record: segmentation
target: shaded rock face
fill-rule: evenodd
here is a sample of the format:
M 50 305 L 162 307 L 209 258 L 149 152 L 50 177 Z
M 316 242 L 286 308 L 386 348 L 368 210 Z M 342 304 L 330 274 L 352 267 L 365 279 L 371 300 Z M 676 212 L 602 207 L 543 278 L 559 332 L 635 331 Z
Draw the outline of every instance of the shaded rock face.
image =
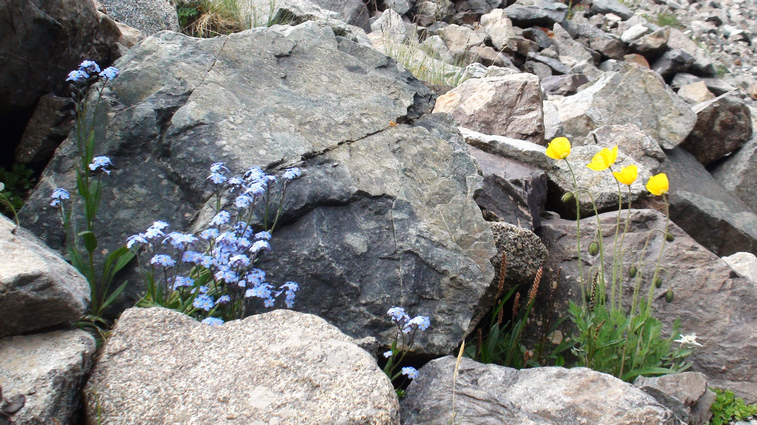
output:
M 303 169 L 303 177 L 289 185 L 287 204 L 271 244 L 278 253 L 263 265 L 272 279 L 293 280 L 301 284 L 296 309 L 321 315 L 354 337 L 382 336 L 388 344 L 392 328 L 385 311 L 397 304 L 431 317 L 433 331 L 420 340 L 420 351 L 447 353 L 457 345 L 470 323 L 477 302 L 494 276 L 489 260 L 495 252 L 490 233 L 473 198 L 482 181 L 455 127 L 441 116 L 393 126 L 391 122 L 412 122 L 431 109 L 432 97 L 428 89 L 382 54 L 335 36 L 329 27 L 311 22 L 299 26 L 252 30 L 229 36 L 202 40 L 165 32 L 144 40 L 118 63 L 123 74 L 107 89 L 97 117 L 98 154 L 110 154 L 117 168 L 105 184 L 99 224 L 101 246 L 112 250 L 159 218 L 168 221 L 176 231 L 205 223 L 195 222 L 212 193 L 207 178 L 209 164 L 220 160 L 238 174 L 255 165 L 271 172 L 295 165 Z M 54 212 L 45 206 L 52 186 L 73 187 L 75 156 L 69 141 L 47 170 L 37 190 L 21 217 L 51 244 L 58 245 Z M 141 292 L 138 276 L 127 289 L 133 298 Z
M 419 370 L 419 377 L 411 383 L 407 390 L 407 396 L 401 400 L 401 413 L 403 424 L 427 425 L 448 423 L 454 417 L 454 423 L 488 425 L 493 424 L 534 425 L 587 423 L 596 424 L 647 424 L 676 425 L 680 424 L 673 413 L 659 404 L 650 396 L 617 378 L 585 368 L 566 369 L 558 367 L 547 367 L 518 370 L 491 364 L 485 365 L 464 357 L 460 364 L 453 392 L 453 379 L 456 358 L 448 356 L 430 362 Z M 455 397 L 453 414 L 453 393 Z
M 741 200 L 720 185 L 692 155 L 679 148 L 667 152 L 668 162 L 665 163 L 665 170 L 671 183 L 669 200 L 671 205 L 670 213 L 673 221 L 707 249 L 720 256 L 730 255 L 736 252 L 757 252 L 757 215 Z
M 695 157 L 700 162 L 706 166 L 742 147 L 752 136 L 752 122 L 750 110 L 741 99 L 735 96 L 724 95 L 717 98 L 695 105 L 692 109 L 697 115 L 697 121 L 694 128 L 681 146 Z
M 68 83 L 64 82 L 69 71 L 77 68 L 82 59 L 91 59 L 103 64 L 109 63 L 115 59 L 116 48 L 115 44 L 121 35 L 112 20 L 101 18 L 91 0 L 75 0 L 63 2 L 52 0 L 9 0 L 0 3 L 0 18 L 4 23 L 0 32 L 0 67 L 3 71 L 0 75 L 0 116 L 22 109 L 32 108 L 41 95 L 52 92 L 64 95 Z
M 484 177 L 483 188 L 476 197 L 477 204 L 491 215 L 490 220 L 502 221 L 524 227 L 531 230 L 539 227 L 541 214 L 544 210 L 547 193 L 547 180 L 545 172 L 532 166 L 485 152 L 469 145 L 469 150 L 478 163 Z
M 101 3 L 105 7 L 107 14 L 115 20 L 137 29 L 149 36 L 163 30 L 168 30 L 178 32 L 180 31 L 179 20 L 175 6 L 168 0 L 102 0 Z
M 674 224 L 670 223 L 669 231 L 675 238 L 673 242 L 666 242 L 660 266 L 668 272 L 662 272 L 663 286 L 655 290 L 653 306 L 656 316 L 663 324 L 663 334 L 669 335 L 674 321 L 680 318 L 681 326 L 680 332 L 686 334 L 695 333 L 703 347 L 694 350 L 692 370 L 704 373 L 712 386 L 732 389 L 746 399 L 754 400 L 757 393 L 757 332 L 757 311 L 751 307 L 757 302 L 757 284 L 749 280 L 737 277 L 726 263 L 700 245 Z M 641 296 L 647 296 L 662 243 L 666 220 L 661 213 L 651 210 L 632 210 L 630 228 L 625 237 L 623 247 L 628 250 L 623 267 L 623 303 L 629 306 L 633 293 L 633 285 L 626 272 L 632 263 L 646 263 L 650 265 L 639 271 L 642 277 Z M 539 233 L 551 255 L 550 267 L 562 267 L 566 283 L 560 286 L 562 294 L 556 298 L 567 305 L 569 299 L 580 303 L 581 290 L 577 283 L 578 270 L 575 240 L 576 222 L 550 218 L 544 221 Z M 617 213 L 599 214 L 604 236 L 605 253 L 611 253 Z M 582 247 L 588 247 L 596 231 L 596 219 L 592 217 L 581 220 Z M 599 266 L 599 256 L 591 256 L 584 251 L 582 255 L 584 274 L 592 265 Z M 611 276 L 611 255 L 606 255 L 605 271 L 609 282 Z M 670 304 L 664 300 L 669 287 L 673 289 L 674 299 Z M 650 231 L 654 231 L 645 252 L 643 249 Z
M 696 115 L 687 104 L 668 88 L 663 80 L 653 71 L 633 65 L 625 65 L 620 71 L 608 73 L 589 87 L 576 94 L 555 102 L 565 132 L 574 138 L 583 137 L 593 130 L 604 125 L 635 124 L 658 142 L 663 149 L 671 149 L 681 143 L 688 135 L 696 123 Z
M 739 198 L 753 210 L 757 211 L 757 196 L 755 196 L 755 187 L 757 187 L 757 138 L 754 138 L 749 141 L 740 149 L 732 155 L 726 158 L 715 166 L 712 171 L 712 175 L 720 184 L 734 195 Z
M 542 144 L 544 137 L 542 98 L 538 77 L 532 74 L 522 73 L 507 76 L 468 80 L 439 98 L 434 109 L 434 113 L 443 112 L 451 114 L 458 125 L 486 134 L 504 136 Z
M 22 229 L 18 229 L 15 235 L 11 233 L 16 224 L 1 215 L 0 220 L 0 296 L 0 338 L 9 335 L 16 335 L 77 320 L 83 315 L 89 303 L 90 288 L 84 277 L 55 252 L 51 250 L 35 237 Z
M 399 424 L 398 400 L 391 384 L 370 355 L 337 329 L 315 316 L 280 310 L 215 326 L 204 325 L 183 314 L 162 308 L 140 309 L 134 308 L 123 313 L 85 387 L 87 424 L 98 423 L 98 410 L 106 424 L 163 423 L 167 421 L 193 423 L 216 423 L 220 421 L 241 424 L 274 422 L 283 423 Z
M 9 399 L 22 396 L 24 400 L 23 407 L 12 415 L 13 423 L 22 424 L 68 424 L 77 423 L 82 389 L 84 381 L 94 362 L 95 348 L 94 338 L 86 332 L 77 329 L 56 331 L 32 335 L 9 337 L 0 340 L 0 380 L 3 398 Z

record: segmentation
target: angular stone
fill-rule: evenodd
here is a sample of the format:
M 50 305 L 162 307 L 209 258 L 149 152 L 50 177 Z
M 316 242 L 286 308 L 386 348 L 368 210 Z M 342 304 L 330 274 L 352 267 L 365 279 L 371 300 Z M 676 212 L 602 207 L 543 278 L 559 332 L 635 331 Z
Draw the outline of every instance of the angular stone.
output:
M 632 53 L 630 54 L 624 55 L 623 60 L 630 63 L 634 63 L 645 68 L 650 68 L 650 65 L 645 57 L 638 54 Z
M 704 81 L 701 81 L 684 85 L 678 90 L 677 94 L 688 103 L 695 105 L 715 98 L 712 92 L 709 91 Z
M 724 157 L 742 147 L 752 137 L 752 123 L 750 110 L 738 96 L 723 95 L 709 101 L 695 105 L 692 109 L 697 115 L 696 125 L 680 147 L 693 154 L 696 159 L 706 166 Z
M 592 55 L 584 45 L 574 40 L 572 36 L 559 24 L 555 24 L 553 28 L 553 36 L 551 40 L 557 47 L 558 52 L 560 56 L 560 61 L 571 66 L 582 61 L 593 61 Z M 571 61 L 575 62 L 572 64 L 568 63 Z
M 570 75 L 556 76 L 551 76 L 540 80 L 541 86 L 545 93 L 552 95 L 571 95 L 576 93 L 579 87 L 589 82 L 588 78 L 582 74 L 568 74 Z
M 736 197 L 739 198 L 753 210 L 757 212 L 757 198 L 754 187 L 757 187 L 757 138 L 753 138 L 737 151 L 716 165 L 712 172 L 712 176 L 726 189 Z
M 620 17 L 624 20 L 630 19 L 635 13 L 624 4 L 618 0 L 592 0 L 590 10 L 593 13 L 598 13 L 607 14 L 611 13 Z
M 163 30 L 179 32 L 180 28 L 176 7 L 168 0 L 100 0 L 100 2 L 105 8 L 108 15 L 115 20 L 137 29 L 149 36 Z
M 543 134 L 542 97 L 538 79 L 535 75 L 524 73 L 508 76 L 469 80 L 437 99 L 434 113 L 443 112 L 451 114 L 458 125 L 486 134 L 503 136 L 530 141 L 536 143 L 543 143 Z
M 551 58 L 547 56 L 532 52 L 529 52 L 527 56 L 529 60 L 535 61 L 547 65 L 555 74 L 569 74 L 571 71 L 569 67 L 557 59 Z
M 0 381 L 3 395 L 6 399 L 23 398 L 23 406 L 11 416 L 16 424 L 69 424 L 78 423 L 81 393 L 86 378 L 94 362 L 95 348 L 95 339 L 85 331 L 76 330 L 62 330 L 30 335 L 9 337 L 0 339 Z
M 740 199 L 732 194 L 717 182 L 704 167 L 689 153 L 680 148 L 666 152 L 669 161 L 664 166 L 670 182 L 670 192 L 671 216 L 674 222 L 707 249 L 720 256 L 724 256 L 739 252 L 757 252 L 757 215 Z
M 686 71 L 690 68 L 694 61 L 692 56 L 680 49 L 673 49 L 667 51 L 653 63 L 651 69 L 657 72 L 664 78 L 670 77 L 677 73 Z
M 3 216 L 0 216 L 0 260 L 0 338 L 9 335 L 16 335 L 77 320 L 84 314 L 90 301 L 90 288 L 85 278 L 61 257 L 24 229 L 19 229 L 13 234 L 15 224 Z
M 392 385 L 370 354 L 357 346 L 354 341 L 320 318 L 287 310 L 279 310 L 215 326 L 204 325 L 181 313 L 161 308 L 133 308 L 123 313 L 87 383 L 85 390 L 87 420 L 94 423 L 100 415 L 114 425 L 120 424 L 176 422 L 216 423 L 220 420 L 244 423 L 292 423 L 399 424 L 399 407 Z M 156 364 L 153 368 L 134 366 Z
M 721 258 L 740 276 L 751 280 L 757 282 L 757 256 L 748 252 L 739 252 Z
M 452 24 L 443 29 L 440 35 L 454 60 L 461 60 L 467 62 L 472 62 L 475 58 L 475 54 L 471 52 L 474 47 L 483 46 L 486 35 L 483 31 L 476 31 L 470 28 L 464 26 L 460 26 Z
M 281 253 L 262 265 L 272 279 L 299 282 L 302 288 L 295 309 L 320 315 L 354 337 L 375 336 L 388 345 L 394 335 L 384 313 L 394 305 L 414 306 L 418 313 L 433 317 L 436 331 L 425 334 L 416 345 L 418 352 L 447 353 L 459 344 L 469 326 L 480 299 L 495 274 L 489 261 L 496 251 L 489 231 L 473 198 L 482 180 L 456 128 L 441 115 L 420 119 L 433 106 L 431 91 L 388 57 L 336 35 L 327 24 L 307 22 L 297 26 L 252 30 L 213 39 L 198 39 L 164 31 L 143 41 L 118 63 L 123 72 L 105 92 L 95 130 L 98 154 L 110 154 L 117 168 L 104 186 L 98 221 L 99 244 L 110 251 L 124 243 L 125 238 L 162 219 L 178 232 L 203 227 L 214 198 L 207 177 L 209 164 L 222 160 L 236 175 L 255 165 L 274 173 L 295 165 L 303 169 L 303 177 L 287 187 L 288 202 L 271 243 Z M 22 213 L 24 223 L 34 223 L 35 232 L 56 243 L 58 226 L 54 210 L 45 206 L 52 186 L 73 187 L 76 154 L 70 140 L 61 148 Z M 144 288 L 135 272 L 126 291 L 132 302 Z
M 543 266 L 548 258 L 548 251 L 536 234 L 529 230 L 513 224 L 498 222 L 490 222 L 498 253 L 492 260 L 495 269 L 500 271 L 502 254 L 505 254 L 506 262 L 505 291 L 515 286 L 530 287 L 533 283 L 539 269 Z
M 716 75 L 716 70 L 713 62 L 708 56 L 706 52 L 690 39 L 690 37 L 679 30 L 674 28 L 669 28 L 667 40 L 667 45 L 669 49 L 679 49 L 687 53 L 693 57 L 694 61 L 691 66 L 693 71 L 700 75 L 712 77 Z
M 640 54 L 646 57 L 655 57 L 663 54 L 667 47 L 669 31 L 668 26 L 654 31 L 653 32 L 634 40 L 630 43 L 629 48 L 632 52 Z
M 500 51 L 510 48 L 510 42 L 516 35 L 513 29 L 512 23 L 503 9 L 496 9 L 491 12 L 482 16 L 479 22 L 491 39 L 493 46 Z
M 646 26 L 642 24 L 636 24 L 623 32 L 621 36 L 621 41 L 626 42 L 624 43 L 629 43 L 645 35 L 650 32 L 650 29 Z
M 535 26 L 550 27 L 555 24 L 564 22 L 569 10 L 568 5 L 552 0 L 542 0 L 538 1 L 526 0 L 517 0 L 515 3 L 505 8 L 505 12 L 515 26 L 525 28 Z
M 366 31 L 370 31 L 369 12 L 362 0 L 308 0 L 324 9 L 336 12 L 340 14 L 343 21 L 347 23 L 361 28 Z
M 542 169 L 546 169 L 551 167 L 554 163 L 545 155 L 546 147 L 531 142 L 499 136 L 492 136 L 476 132 L 462 127 L 458 128 L 468 144 L 489 153 L 503 157 L 520 161 Z
M 631 210 L 630 229 L 623 239 L 623 248 L 628 253 L 624 260 L 624 270 L 631 264 L 649 264 L 644 267 L 638 266 L 642 282 L 639 291 L 641 297 L 647 297 L 651 286 L 653 290 L 653 306 L 655 315 L 663 324 L 662 335 L 670 335 L 675 319 L 680 319 L 680 333 L 687 334 L 695 333 L 703 347 L 697 347 L 690 359 L 693 363 L 692 371 L 705 373 L 711 386 L 732 389 L 751 403 L 757 398 L 757 350 L 754 331 L 757 326 L 757 319 L 749 307 L 757 303 L 757 284 L 749 280 L 735 277 L 728 265 L 688 236 L 683 230 L 671 222 L 666 231 L 674 236 L 674 242 L 665 241 L 666 218 L 655 210 Z M 566 308 L 569 300 L 580 303 L 581 290 L 577 283 L 578 269 L 576 251 L 576 222 L 553 218 L 544 221 L 539 233 L 551 255 L 550 267 L 562 267 L 567 284 L 561 285 L 557 298 L 561 304 L 556 311 Z M 611 253 L 618 212 L 608 212 L 599 216 L 604 236 L 605 254 Z M 586 248 L 594 238 L 597 226 L 596 217 L 581 220 L 582 247 Z M 650 281 L 664 240 L 665 245 L 661 262 L 663 285 L 657 290 Z M 623 303 L 628 310 L 633 296 L 635 282 L 623 275 Z M 588 273 L 589 267 L 599 267 L 599 256 L 591 256 L 584 252 L 582 256 L 584 274 Z M 611 281 L 611 255 L 605 255 L 606 280 Z M 669 287 L 674 292 L 674 300 L 669 303 L 664 299 Z
M 566 132 L 574 138 L 582 137 L 600 126 L 607 125 L 632 123 L 637 125 L 647 134 L 657 140 L 662 148 L 671 149 L 683 141 L 696 123 L 696 115 L 686 103 L 671 91 L 656 72 L 633 65 L 626 65 L 618 72 L 610 72 L 588 87 L 574 95 L 555 102 Z
M 677 374 L 665 375 L 658 377 L 646 377 L 640 376 L 634 382 L 634 386 L 641 388 L 646 387 L 651 387 L 656 388 L 670 395 L 675 397 L 688 407 L 694 406 L 700 399 L 704 395 L 707 388 L 707 378 L 704 374 L 697 372 L 684 372 Z
M 407 0 L 386 0 L 385 5 L 393 10 L 399 14 L 402 15 L 408 12 L 414 5 L 415 1 Z
M 386 9 L 380 17 L 371 24 L 372 38 L 374 33 L 381 39 L 377 40 L 372 39 L 373 42 L 380 41 L 382 45 L 385 43 L 400 44 L 404 43 L 408 37 L 406 26 L 400 15 L 396 13 L 393 9 Z
M 448 356 L 429 362 L 419 370 L 419 377 L 409 385 L 406 397 L 401 400 L 401 415 L 405 424 L 434 425 L 449 423 L 454 417 L 459 423 L 528 425 L 564 424 L 573 423 L 627 425 L 640 423 L 666 425 L 679 425 L 672 412 L 657 403 L 655 399 L 621 380 L 586 368 L 567 369 L 558 367 L 545 367 L 517 370 L 492 364 L 485 365 L 466 358 L 461 360 L 457 375 L 453 379 L 456 363 L 455 357 Z M 455 396 L 454 413 L 452 407 L 453 392 Z
M 529 165 L 480 150 L 470 145 L 469 150 L 478 163 L 484 177 L 483 188 L 476 196 L 476 203 L 490 216 L 490 220 L 502 221 L 520 226 L 531 230 L 540 227 L 540 216 L 543 211 L 547 193 L 547 179 L 544 171 Z

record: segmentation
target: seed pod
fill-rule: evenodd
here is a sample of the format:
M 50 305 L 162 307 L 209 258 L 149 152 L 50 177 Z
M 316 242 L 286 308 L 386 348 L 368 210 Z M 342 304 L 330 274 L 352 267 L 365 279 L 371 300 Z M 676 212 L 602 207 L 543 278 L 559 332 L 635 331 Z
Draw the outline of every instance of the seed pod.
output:
M 629 269 L 629 275 L 631 278 L 635 278 L 637 273 L 637 269 L 635 266 L 631 266 Z
M 666 233 L 666 240 L 669 242 L 673 242 L 675 239 L 675 237 L 670 233 Z
M 568 203 L 574 200 L 574 196 L 572 192 L 566 192 L 562 197 L 561 199 L 563 203 Z
M 666 294 L 665 299 L 668 303 L 672 302 L 674 298 L 674 294 L 672 290 L 673 289 L 669 289 Z
M 656 288 L 661 288 L 662 284 L 662 280 L 659 276 L 654 279 L 654 284 Z
M 590 243 L 588 251 L 590 255 L 594 256 L 598 254 L 599 252 L 599 245 L 596 241 L 594 242 Z

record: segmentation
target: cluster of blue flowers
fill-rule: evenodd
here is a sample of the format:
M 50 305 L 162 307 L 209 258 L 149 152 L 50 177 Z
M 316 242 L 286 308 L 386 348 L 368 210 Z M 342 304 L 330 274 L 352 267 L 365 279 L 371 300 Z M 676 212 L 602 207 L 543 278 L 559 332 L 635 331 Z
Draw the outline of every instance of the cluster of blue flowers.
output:
M 414 379 L 418 377 L 418 372 L 415 368 L 408 366 L 401 368 L 401 372 L 393 376 L 393 371 L 402 360 L 414 343 L 417 331 L 424 331 L 430 327 L 430 319 L 426 316 L 418 316 L 411 318 L 402 307 L 392 307 L 386 312 L 391 318 L 397 329 L 397 334 L 390 350 L 383 353 L 383 356 L 389 360 L 384 370 L 387 375 L 392 380 L 403 374 L 409 379 Z
M 276 176 L 267 174 L 258 167 L 251 168 L 242 176 L 227 177 L 229 170 L 221 161 L 210 165 L 210 174 L 207 179 L 215 186 L 219 207 L 223 198 L 232 207 L 218 210 L 205 228 L 196 235 L 178 232 L 167 232 L 168 224 L 158 220 L 143 232 L 127 238 L 126 246 L 138 254 L 147 252 L 152 255 L 148 263 L 164 275 L 165 299 L 173 292 L 183 299 L 192 300 L 193 315 L 203 318 L 202 323 L 213 325 L 224 323 L 219 315 L 225 318 L 241 318 L 248 300 L 254 298 L 261 299 L 266 307 L 272 307 L 276 299 L 283 295 L 285 305 L 289 308 L 293 307 L 296 293 L 300 289 L 297 283 L 289 281 L 277 287 L 266 281 L 266 272 L 254 266 L 258 259 L 273 249 L 270 244 L 271 234 L 268 230 L 255 231 L 250 223 L 257 200 L 265 198 L 269 201 L 271 192 L 277 188 L 277 182 L 281 183 L 279 203 L 283 203 L 283 193 L 290 181 L 301 176 L 300 170 L 296 168 L 287 169 L 279 180 Z
M 120 73 L 119 69 L 111 66 L 102 71 L 96 62 L 89 60 L 85 60 L 79 65 L 79 69 L 71 71 L 68 75 L 66 81 L 77 82 L 82 82 L 87 80 L 92 76 L 96 75 L 105 80 L 111 80 L 116 78 Z
M 98 156 L 93 158 L 93 162 L 89 164 L 90 171 L 95 172 L 102 171 L 109 175 L 110 173 L 109 167 L 113 166 L 111 159 L 107 156 Z M 50 197 L 51 201 L 50 206 L 62 209 L 63 205 L 61 201 L 70 199 L 70 194 L 65 188 L 55 188 Z

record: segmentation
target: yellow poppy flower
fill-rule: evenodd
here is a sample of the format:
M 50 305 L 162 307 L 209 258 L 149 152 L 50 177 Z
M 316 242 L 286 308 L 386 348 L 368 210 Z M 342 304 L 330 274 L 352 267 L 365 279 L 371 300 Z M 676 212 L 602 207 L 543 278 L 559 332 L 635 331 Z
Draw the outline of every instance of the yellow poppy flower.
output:
M 613 172 L 613 174 L 619 182 L 630 186 L 637 178 L 638 174 L 638 167 L 635 165 L 630 165 L 625 167 L 619 172 Z
M 602 171 L 608 168 L 614 164 L 617 158 L 618 147 L 616 146 L 611 149 L 604 148 L 593 157 L 591 163 L 588 164 L 587 167 L 595 171 Z
M 646 185 L 647 190 L 655 196 L 659 196 L 668 192 L 669 188 L 669 182 L 667 177 L 665 173 L 661 173 L 651 177 Z
M 571 151 L 571 145 L 568 139 L 564 137 L 557 137 L 552 140 L 549 144 L 546 151 L 546 155 L 552 159 L 559 160 L 566 159 L 569 155 Z

